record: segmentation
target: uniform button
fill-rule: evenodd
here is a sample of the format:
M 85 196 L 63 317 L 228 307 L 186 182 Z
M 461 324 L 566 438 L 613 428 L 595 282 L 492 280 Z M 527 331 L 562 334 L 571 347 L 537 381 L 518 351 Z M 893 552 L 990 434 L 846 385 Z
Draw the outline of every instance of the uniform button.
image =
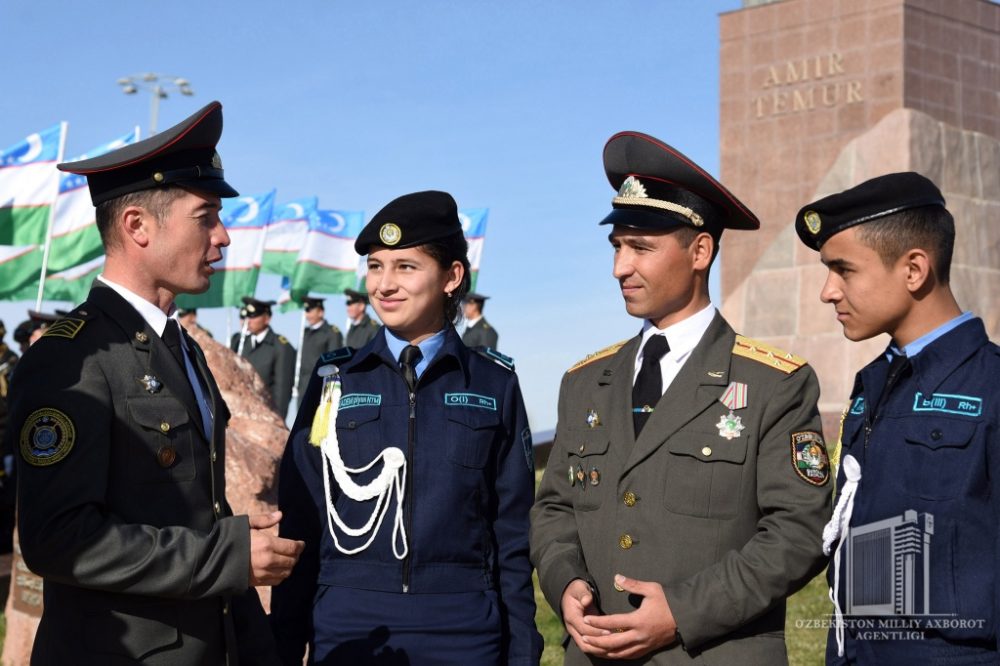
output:
M 169 467 L 173 464 L 176 458 L 176 450 L 171 446 L 167 445 L 160 448 L 157 453 L 157 460 L 159 465 L 164 468 Z
M 213 463 L 216 462 L 217 458 L 217 452 L 213 451 L 211 455 L 211 459 Z
M 214 504 L 214 508 L 216 515 L 220 515 L 221 513 L 221 506 L 220 504 L 217 500 Z
M 224 603 L 222 613 L 223 611 L 223 615 L 227 615 L 228 613 L 228 603 Z
M 164 421 L 165 422 L 161 422 L 160 426 L 160 430 L 164 433 L 165 433 L 169 432 L 170 428 L 170 424 Z
M 703 447 L 701 451 L 703 455 L 707 457 L 712 455 L 712 451 L 711 447 L 706 446 L 704 447 Z
M 633 546 L 633 541 L 631 537 L 627 534 L 621 536 L 619 540 L 620 546 L 624 549 L 629 549 Z
M 350 421 L 348 424 L 348 428 L 351 429 L 355 429 L 356 427 L 356 422 L 354 421 Z
M 636 501 L 636 496 L 630 491 L 624 493 L 623 497 L 623 501 L 626 506 L 631 507 L 635 505 Z
M 935 429 L 937 430 L 932 431 L 931 435 L 932 439 L 936 441 L 940 439 L 942 437 L 943 433 L 939 430 Z
M 585 451 L 585 445 L 583 444 L 581 444 L 579 448 L 579 452 L 582 453 Z

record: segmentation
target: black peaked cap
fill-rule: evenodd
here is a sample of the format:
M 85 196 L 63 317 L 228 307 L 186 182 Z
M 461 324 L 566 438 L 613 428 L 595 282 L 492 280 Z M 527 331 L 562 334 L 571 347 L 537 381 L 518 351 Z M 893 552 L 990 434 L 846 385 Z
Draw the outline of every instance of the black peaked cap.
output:
M 322 307 L 325 300 L 325 298 L 313 297 L 304 297 L 300 300 L 302 300 L 303 304 L 310 306 L 318 306 Z
M 491 297 L 483 295 L 473 292 L 469 292 L 466 296 L 466 300 L 475 301 L 485 301 Z
M 241 309 L 241 315 L 244 310 L 249 314 L 271 314 L 271 306 L 277 303 L 274 301 L 264 301 L 249 297 L 244 296 L 241 299 L 245 305 L 245 307 Z
M 87 176 L 92 201 L 94 205 L 131 193 L 172 184 L 213 193 L 221 197 L 236 197 L 239 193 L 225 181 L 221 161 L 216 150 L 223 128 L 222 105 L 218 102 L 212 102 L 180 123 L 159 134 L 95 158 L 56 165 L 59 170 Z
M 848 228 L 898 212 L 917 207 L 935 205 L 945 207 L 945 199 L 936 185 L 926 177 L 914 172 L 901 172 L 873 178 L 845 191 L 830 195 L 803 207 L 796 216 L 795 227 L 800 239 L 807 247 L 818 251 L 824 242 L 834 235 Z
M 457 204 L 450 194 L 438 191 L 426 191 L 404 195 L 393 200 L 380 210 L 363 229 L 355 243 L 355 250 L 360 255 L 367 255 L 372 246 L 400 249 L 418 246 L 436 240 L 462 233 L 461 223 L 458 217 Z
M 360 302 L 368 303 L 369 299 L 366 293 L 357 291 L 352 289 L 345 289 L 343 293 L 347 296 L 347 303 L 348 305 Z
M 609 182 L 619 193 L 612 201 L 613 210 L 601 223 L 644 229 L 669 228 L 683 224 L 704 231 L 718 238 L 725 228 L 751 230 L 759 229 L 759 219 L 729 191 L 693 161 L 671 146 L 651 136 L 636 132 L 622 132 L 612 137 L 604 148 L 604 166 Z

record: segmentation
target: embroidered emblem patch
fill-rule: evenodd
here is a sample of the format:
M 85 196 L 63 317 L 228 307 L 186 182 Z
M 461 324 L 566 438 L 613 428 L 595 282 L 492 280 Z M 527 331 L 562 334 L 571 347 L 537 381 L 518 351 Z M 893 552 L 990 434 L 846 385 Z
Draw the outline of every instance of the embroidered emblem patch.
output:
M 388 223 L 382 226 L 379 233 L 381 239 L 386 245 L 391 246 L 398 244 L 401 239 L 401 230 L 396 224 Z
M 464 406 L 481 408 L 496 411 L 497 409 L 495 398 L 468 393 L 446 393 L 444 397 L 444 404 L 447 406 Z
M 720 400 L 723 404 L 731 410 L 739 410 L 747 407 L 748 393 L 747 384 L 738 382 L 731 382 Z
M 931 411 L 976 417 L 980 416 L 982 409 L 982 399 L 976 397 L 936 393 L 926 398 L 922 393 L 916 392 L 913 411 L 919 412 L 926 411 Z
M 741 422 L 741 417 L 735 416 L 732 410 L 726 415 L 720 416 L 720 421 L 717 425 L 720 436 L 729 440 L 740 437 L 740 432 L 745 429 Z
M 534 472 L 533 446 L 530 428 L 526 427 L 521 433 L 521 438 L 528 468 L 530 472 Z
M 807 211 L 804 216 L 804 221 L 809 231 L 813 234 L 818 234 L 821 228 L 821 220 L 819 215 L 814 211 Z
M 43 333 L 41 337 L 61 337 L 71 339 L 77 335 L 86 322 L 81 319 L 64 318 L 56 321 Z
M 822 486 L 828 481 L 830 474 L 830 463 L 822 436 L 818 433 L 810 431 L 805 431 L 791 434 L 792 458 L 793 466 L 801 478 L 813 485 Z
M 858 396 L 854 401 L 850 408 L 849 413 L 852 415 L 860 415 L 864 413 L 865 407 L 865 398 L 862 396 Z
M 47 466 L 60 461 L 68 455 L 75 442 L 75 428 L 68 416 L 56 409 L 43 408 L 35 411 L 25 421 L 20 438 L 21 453 L 25 461 L 34 466 Z
M 381 402 L 381 395 L 375 394 L 349 394 L 341 396 L 338 406 L 340 411 L 356 407 L 367 406 L 378 406 Z

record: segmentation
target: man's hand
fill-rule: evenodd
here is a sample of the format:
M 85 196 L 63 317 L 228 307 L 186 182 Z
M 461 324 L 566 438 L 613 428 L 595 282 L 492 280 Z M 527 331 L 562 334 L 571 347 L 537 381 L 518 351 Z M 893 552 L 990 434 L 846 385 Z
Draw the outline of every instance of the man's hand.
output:
M 600 631 L 600 636 L 594 636 L 592 632 L 583 635 L 581 649 L 586 653 L 610 659 L 634 659 L 675 641 L 677 627 L 660 584 L 633 580 L 616 574 L 615 582 L 627 592 L 643 597 L 639 608 L 631 613 L 601 616 L 589 616 L 582 619 L 584 623 Z
M 581 579 L 575 579 L 567 587 L 563 594 L 561 602 L 562 617 L 567 631 L 580 649 L 586 653 L 593 653 L 592 649 L 583 640 L 584 635 L 597 637 L 601 635 L 601 630 L 585 624 L 585 617 L 599 615 L 600 613 L 588 583 Z
M 281 511 L 276 511 L 269 514 L 262 514 L 249 517 L 251 544 L 251 554 L 249 584 L 253 586 L 275 586 L 289 576 L 305 545 L 303 541 L 295 541 L 272 536 L 264 531 L 280 523 Z

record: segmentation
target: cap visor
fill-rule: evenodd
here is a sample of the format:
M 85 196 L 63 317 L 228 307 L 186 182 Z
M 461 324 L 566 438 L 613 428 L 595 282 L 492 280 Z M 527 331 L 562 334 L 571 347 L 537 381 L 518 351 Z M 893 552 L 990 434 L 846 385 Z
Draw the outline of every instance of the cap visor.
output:
M 223 198 L 230 198 L 239 196 L 239 194 L 235 189 L 222 179 L 209 179 L 204 179 L 177 181 L 173 184 L 194 190 L 198 190 L 215 194 Z
M 673 218 L 655 213 L 635 210 L 615 209 L 598 224 L 603 225 L 614 225 L 632 228 L 645 229 L 659 229 L 672 228 L 678 226 L 691 226 Z

